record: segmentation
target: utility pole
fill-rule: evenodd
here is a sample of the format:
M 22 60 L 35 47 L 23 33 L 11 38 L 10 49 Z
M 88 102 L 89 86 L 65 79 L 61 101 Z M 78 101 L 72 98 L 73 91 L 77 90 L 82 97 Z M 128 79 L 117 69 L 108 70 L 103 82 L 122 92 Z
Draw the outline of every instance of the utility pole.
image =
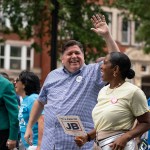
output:
M 54 10 L 52 12 L 52 25 L 51 40 L 51 70 L 53 70 L 57 68 L 57 33 L 58 19 L 58 13 L 59 5 L 57 0 L 52 0 L 52 4 L 54 5 Z

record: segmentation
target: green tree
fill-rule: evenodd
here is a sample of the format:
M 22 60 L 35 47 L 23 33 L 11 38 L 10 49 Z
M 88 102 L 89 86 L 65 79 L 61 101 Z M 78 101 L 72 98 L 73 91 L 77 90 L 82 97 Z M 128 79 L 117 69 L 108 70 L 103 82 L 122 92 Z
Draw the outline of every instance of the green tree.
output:
M 144 50 L 146 53 L 150 53 L 150 1 L 148 0 L 115 0 L 112 6 L 114 7 L 114 6 L 118 8 L 119 9 L 128 10 L 128 14 L 127 11 L 123 11 L 127 14 L 125 15 L 133 14 L 133 19 L 138 20 L 139 20 L 140 24 L 139 28 L 138 28 L 136 37 L 139 42 L 144 42 Z M 109 0 L 105 0 L 106 3 L 107 1 L 107 5 Z
M 49 32 L 49 29 L 48 31 L 43 33 L 43 28 L 45 28 L 45 26 L 50 26 L 50 24 L 49 22 L 45 23 L 46 20 L 50 20 L 50 15 L 52 8 L 50 1 L 40 0 L 33 1 L 33 0 L 5 0 L 1 2 L 1 10 L 3 14 L 3 18 L 7 18 L 10 20 L 11 28 L 9 28 L 3 25 L 4 26 L 2 32 L 6 34 L 14 33 L 18 34 L 21 39 L 29 39 L 34 37 L 38 37 L 39 39 L 43 36 Z M 39 43 L 35 42 L 32 46 L 34 47 L 36 51 L 40 51 L 41 49 Z
M 85 52 L 85 56 L 86 62 L 93 61 L 97 60 L 96 59 L 104 54 L 103 52 L 103 48 L 105 44 L 102 38 L 97 36 L 96 34 L 91 31 L 90 30 L 91 26 L 91 22 L 90 19 L 94 13 L 101 13 L 106 15 L 100 7 L 94 3 L 88 3 L 84 0 L 76 1 L 78 0 L 58 0 L 60 4 L 59 19 L 60 30 L 59 31 L 59 35 L 62 39 L 59 41 L 61 42 L 68 39 L 74 39 L 79 41 L 83 44 Z
M 95 59 L 104 54 L 103 49 L 105 45 L 105 43 L 103 39 L 91 31 L 90 30 L 92 24 L 91 23 L 90 19 L 94 13 L 101 13 L 106 15 L 99 6 L 93 3 L 88 3 L 84 0 L 76 1 L 78 0 L 58 0 L 59 4 L 59 8 L 58 37 L 59 37 L 58 42 L 58 50 L 63 42 L 69 39 L 73 39 L 78 40 L 83 44 L 85 50 L 86 58 L 86 62 L 93 60 L 95 61 Z M 39 31 L 42 29 L 45 24 L 41 22 L 45 22 L 46 20 L 50 20 L 50 16 L 47 14 L 51 14 L 51 12 L 54 8 L 50 0 L 35 0 L 37 1 L 29 0 L 24 1 L 22 0 L 4 0 L 2 4 L 2 6 L 3 12 L 6 18 L 9 18 L 12 27 L 11 30 L 8 28 L 4 28 L 3 32 L 7 33 L 14 32 L 18 34 L 22 39 L 28 39 L 34 36 L 36 36 L 40 38 L 42 38 L 43 34 L 47 34 Z M 32 46 L 38 51 L 40 50 L 40 46 L 35 43 Z M 36 27 L 34 26 L 38 26 L 39 32 L 34 32 L 33 27 Z M 52 33 L 50 31 L 51 29 L 46 31 L 50 34 Z M 26 22 L 26 26 L 24 26 L 23 21 Z M 46 25 L 50 27 L 50 23 L 46 24 Z

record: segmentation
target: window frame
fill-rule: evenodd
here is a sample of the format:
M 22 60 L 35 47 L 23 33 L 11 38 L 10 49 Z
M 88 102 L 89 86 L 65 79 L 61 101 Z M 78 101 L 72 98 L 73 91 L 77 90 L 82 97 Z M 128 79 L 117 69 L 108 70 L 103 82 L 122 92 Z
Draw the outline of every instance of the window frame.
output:
M 30 53 L 30 57 L 27 57 L 27 49 L 30 47 L 31 43 L 32 42 L 19 42 L 9 41 L 9 42 L 7 41 L 4 45 L 4 68 L 0 68 L 2 69 L 15 70 L 15 71 L 20 70 L 27 70 L 25 69 L 31 70 L 33 68 L 34 60 L 34 49 L 32 48 L 30 48 L 31 52 Z M 20 47 L 21 52 L 21 56 L 19 57 L 9 55 L 11 54 L 11 47 Z M 11 64 L 10 64 L 12 59 L 16 60 L 20 60 L 20 69 L 17 69 L 11 68 Z M 30 61 L 30 66 L 28 69 L 27 66 L 27 61 Z M 0 58 L 2 57 L 1 55 Z
M 122 18 L 121 29 L 121 43 L 124 44 L 128 45 L 130 42 L 131 37 L 130 36 L 131 29 L 130 28 L 131 24 L 130 20 L 129 20 L 125 17 Z M 125 31 L 123 31 L 123 23 L 125 19 L 127 23 L 127 30 Z M 127 33 L 126 34 L 126 41 L 124 40 L 123 42 L 123 32 Z

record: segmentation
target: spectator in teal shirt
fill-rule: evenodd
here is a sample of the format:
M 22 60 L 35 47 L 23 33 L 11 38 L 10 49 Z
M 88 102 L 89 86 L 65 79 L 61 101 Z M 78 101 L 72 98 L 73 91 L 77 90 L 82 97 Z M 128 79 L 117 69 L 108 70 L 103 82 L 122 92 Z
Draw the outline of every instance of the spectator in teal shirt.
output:
M 30 115 L 31 110 L 35 100 L 37 99 L 40 89 L 40 81 L 37 75 L 36 76 L 33 72 L 27 71 L 22 71 L 19 75 L 19 77 L 16 82 L 15 86 L 16 92 L 18 95 L 22 97 L 22 101 L 20 106 L 18 118 L 19 118 L 19 123 L 21 135 L 21 139 L 23 144 L 26 149 L 28 149 L 30 148 L 29 144 L 25 141 L 24 136 Z M 33 136 L 32 147 L 34 146 L 36 150 L 36 148 L 38 144 L 38 126 L 39 128 L 44 124 L 38 124 L 38 122 L 36 122 L 36 123 L 33 127 Z
M 13 84 L 8 80 L 1 75 L 0 76 L 0 150 L 5 150 L 12 149 L 16 147 L 16 143 L 18 138 L 18 131 L 19 127 L 18 120 L 18 104 L 17 100 L 16 95 Z

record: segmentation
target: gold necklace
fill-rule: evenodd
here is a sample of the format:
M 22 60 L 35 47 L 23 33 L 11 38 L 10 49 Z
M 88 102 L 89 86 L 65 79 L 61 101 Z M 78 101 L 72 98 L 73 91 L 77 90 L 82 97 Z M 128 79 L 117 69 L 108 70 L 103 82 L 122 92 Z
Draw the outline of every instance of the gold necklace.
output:
M 109 87 L 107 87 L 107 89 L 106 89 L 106 95 L 108 95 L 114 92 L 115 89 L 119 87 L 124 83 L 124 81 L 119 83 L 116 87 L 113 88 L 113 89 L 109 88 L 111 86 L 109 85 Z M 111 91 L 110 90 L 111 90 Z M 110 92 L 109 92 L 110 91 Z
M 114 89 L 111 89 L 108 86 L 106 90 L 106 95 L 108 95 L 114 92 L 115 88 Z M 110 90 L 111 90 L 111 91 Z M 110 91 L 110 92 L 109 91 Z

